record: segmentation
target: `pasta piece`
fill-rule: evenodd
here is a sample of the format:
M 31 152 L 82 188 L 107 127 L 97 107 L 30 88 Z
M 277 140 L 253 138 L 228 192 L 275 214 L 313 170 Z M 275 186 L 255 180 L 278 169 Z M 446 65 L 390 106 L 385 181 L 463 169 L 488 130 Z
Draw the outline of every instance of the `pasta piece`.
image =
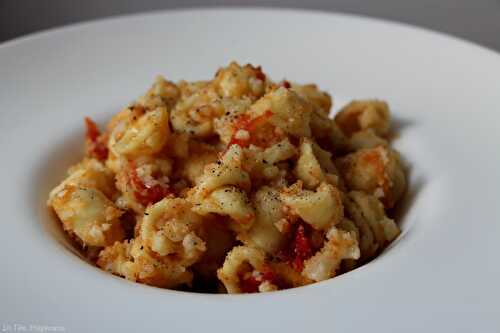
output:
M 325 180 L 325 175 L 318 160 L 317 160 L 313 151 L 311 140 L 307 139 L 303 139 L 300 148 L 300 156 L 297 162 L 295 170 L 298 179 L 300 179 L 303 183 L 305 188 L 310 189 L 315 189 L 319 184 Z
M 395 204 L 402 196 L 406 187 L 406 181 L 405 176 L 398 153 L 391 149 L 383 146 L 369 149 L 362 149 L 337 160 L 340 173 L 347 187 L 352 190 L 359 190 L 374 195 L 381 200 L 386 208 L 392 208 Z
M 211 192 L 217 188 L 228 185 L 232 185 L 244 189 L 249 189 L 251 184 L 249 174 L 243 170 L 242 166 L 243 150 L 237 145 L 231 145 L 220 160 L 215 163 L 210 164 L 206 166 L 203 174 L 198 181 L 198 185 L 193 189 L 191 197 L 193 198 L 193 202 L 200 204 L 202 199 L 208 196 Z
M 281 192 L 280 198 L 283 202 L 290 210 L 292 214 L 296 215 L 309 224 L 315 229 L 320 230 L 328 230 L 331 226 L 340 222 L 343 216 L 343 206 L 341 200 L 340 192 L 336 188 L 329 184 L 321 183 L 315 192 L 303 189 L 300 181 Z
M 304 268 L 301 274 L 314 281 L 320 281 L 328 279 L 335 276 L 342 260 L 347 259 L 358 259 L 360 256 L 360 252 L 356 238 L 352 233 L 341 230 L 333 226 L 327 233 L 326 238 L 328 239 L 322 249 L 309 259 L 304 262 Z
M 159 107 L 165 107 L 169 110 L 173 108 L 178 101 L 180 97 L 180 91 L 178 87 L 172 82 L 167 80 L 162 76 L 157 76 L 154 83 L 150 89 L 142 96 L 137 100 L 137 104 L 138 104 L 149 110 L 153 110 Z
M 331 96 L 327 93 L 319 90 L 316 84 L 308 84 L 302 85 L 295 83 L 291 84 L 291 89 L 295 92 L 302 98 L 309 102 L 313 105 L 319 110 L 326 115 L 328 115 L 330 110 L 332 106 L 332 100 Z
M 222 267 L 216 272 L 219 279 L 224 285 L 228 293 L 232 294 L 234 293 L 249 292 L 266 291 L 277 290 L 277 285 L 273 283 L 274 275 L 267 264 L 265 259 L 265 255 L 263 251 L 247 246 L 236 246 L 228 253 Z
M 382 136 L 386 135 L 389 131 L 390 119 L 390 115 L 389 108 L 386 102 L 377 100 L 358 100 L 350 103 L 338 112 L 335 117 L 335 121 L 337 124 L 347 136 L 351 136 L 354 133 L 361 130 L 372 129 L 377 135 Z
M 310 284 L 314 282 L 303 274 L 292 267 L 289 263 L 285 262 L 270 262 L 271 269 L 277 277 L 278 280 L 285 286 L 290 287 L 288 288 L 304 286 Z
M 217 72 L 213 82 L 216 90 L 221 97 L 229 97 L 240 98 L 244 96 L 256 99 L 262 96 L 266 89 L 266 77 L 260 67 L 253 67 L 252 65 L 248 64 L 242 67 L 233 61 L 229 65 L 228 67 L 220 68 Z
M 196 144 L 191 144 L 190 151 L 190 157 L 182 160 L 178 169 L 180 176 L 186 179 L 193 185 L 197 184 L 203 173 L 206 166 L 216 162 L 218 158 L 218 155 L 215 149 L 211 146 L 207 145 Z
M 351 135 L 348 142 L 349 149 L 353 151 L 357 150 L 364 149 L 374 148 L 378 146 L 388 146 L 388 142 L 384 139 L 379 136 L 371 129 L 362 130 L 358 131 Z
M 328 114 L 314 109 L 311 114 L 310 121 L 311 134 L 318 142 L 332 150 L 344 151 L 347 146 L 347 138 L 339 127 L 333 119 L 329 118 Z
M 190 203 L 184 199 L 176 198 L 166 198 L 147 208 L 140 224 L 140 236 L 144 245 L 149 249 L 160 256 L 168 256 L 175 257 L 175 261 L 179 264 L 187 267 L 195 263 L 202 255 L 206 249 L 205 243 L 200 237 L 203 220 L 200 216 L 191 210 L 192 207 Z
M 206 246 L 206 250 L 203 255 L 192 267 L 195 272 L 195 275 L 201 276 L 204 282 L 212 282 L 217 279 L 216 273 L 217 269 L 221 267 L 227 254 L 234 246 L 236 241 L 233 233 L 227 226 L 225 222 L 218 218 L 209 219 L 205 218 L 203 222 L 203 236 Z
M 93 188 L 100 191 L 109 198 L 112 199 L 116 196 L 117 192 L 114 183 L 113 173 L 100 162 L 95 159 L 85 159 L 81 162 L 71 167 L 68 171 L 69 176 L 55 188 L 50 192 L 47 204 L 50 206 L 55 196 L 58 194 L 68 185 L 78 186 L 86 188 Z
M 185 159 L 189 157 L 190 143 L 190 136 L 186 133 L 178 133 L 172 132 L 169 137 L 169 139 L 166 143 L 162 151 L 166 155 L 170 157 L 175 158 Z
M 121 137 L 117 138 L 116 142 L 110 149 L 117 155 L 124 155 L 132 157 L 140 155 L 150 155 L 160 151 L 168 139 L 169 132 L 168 113 L 166 107 L 159 107 L 156 109 L 148 112 L 139 118 L 126 129 Z
M 375 197 L 359 191 L 351 191 L 346 197 L 344 202 L 347 213 L 355 224 L 359 231 L 359 235 L 361 254 L 364 260 L 369 259 L 399 235 L 400 231 L 398 227 L 393 220 L 387 218 L 383 206 L 379 200 Z
M 296 137 L 311 137 L 311 130 L 309 124 L 313 107 L 310 103 L 302 99 L 297 93 L 282 87 L 265 95 L 251 106 L 247 113 L 253 118 L 264 115 L 266 112 L 270 111 L 272 115 L 270 118 L 270 123 L 279 128 L 286 133 Z
M 171 112 L 170 119 L 173 129 L 177 132 L 182 132 L 197 138 L 204 138 L 209 137 L 214 134 L 213 121 L 214 118 L 222 116 L 224 113 L 224 109 L 219 100 L 219 97 L 213 87 L 209 85 L 194 92 L 193 94 L 182 99 L 178 102 Z
M 117 275 L 122 276 L 129 280 L 163 288 L 174 288 L 182 285 L 191 283 L 193 275 L 186 267 L 168 258 L 164 258 L 160 260 L 147 248 L 143 244 L 140 238 L 135 239 L 121 243 L 116 243 L 100 252 L 97 262 L 98 266 L 107 271 Z
M 218 135 L 220 140 L 226 145 L 228 145 L 233 137 L 235 133 L 235 127 L 252 103 L 251 99 L 246 97 L 241 98 L 243 99 L 222 98 L 221 102 L 224 109 L 224 113 L 221 117 L 214 119 L 213 125 L 215 131 Z
M 360 238 L 360 233 L 359 229 L 353 221 L 347 218 L 344 218 L 336 227 L 341 230 L 349 232 L 353 235 L 355 236 L 359 248 Z M 358 260 L 356 259 L 345 259 L 341 262 L 343 271 L 348 271 L 352 270 L 358 266 Z M 361 255 L 361 251 L 360 249 L 360 253 Z
M 256 212 L 255 222 L 247 232 L 238 234 L 239 239 L 245 244 L 251 245 L 260 249 L 269 254 L 275 254 L 281 249 L 282 249 L 286 241 L 286 237 L 276 228 L 275 223 L 284 218 L 283 205 L 279 197 L 279 192 L 276 190 L 266 186 L 262 186 L 255 194 L 253 201 Z
M 84 246 L 96 246 L 100 247 L 110 245 L 124 238 L 124 233 L 119 219 L 123 212 L 115 207 L 115 205 L 100 191 L 94 188 L 85 188 L 67 184 L 56 193 L 55 192 L 50 203 L 62 223 L 64 229 L 69 232 L 82 242 Z
M 275 165 L 278 163 L 292 158 L 297 155 L 297 148 L 289 142 L 288 138 L 287 138 L 265 149 L 253 145 L 244 150 L 245 154 L 245 167 L 254 182 L 257 179 L 272 179 L 278 176 L 280 169 Z
M 193 208 L 193 211 L 197 212 L 198 214 L 205 215 L 212 213 L 216 213 L 220 215 L 226 215 L 231 217 L 237 223 L 233 226 L 237 231 L 246 230 L 251 227 L 255 217 L 255 212 L 245 192 L 233 186 L 225 186 L 217 189 L 210 193 L 210 195 L 202 200 L 200 204 L 196 204 Z
M 122 194 L 116 203 L 123 209 L 132 209 L 137 213 L 142 214 L 146 206 L 157 202 L 173 192 L 170 185 L 170 178 L 173 166 L 172 160 L 164 158 L 153 158 L 150 156 L 143 156 L 131 161 L 121 159 L 122 166 L 116 176 L 116 185 Z

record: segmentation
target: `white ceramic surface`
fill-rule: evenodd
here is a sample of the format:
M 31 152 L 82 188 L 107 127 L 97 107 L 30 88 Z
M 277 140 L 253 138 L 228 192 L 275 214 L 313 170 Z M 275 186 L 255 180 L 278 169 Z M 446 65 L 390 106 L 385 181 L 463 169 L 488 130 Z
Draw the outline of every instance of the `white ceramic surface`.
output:
M 67 332 L 154 332 L 158 331 L 249 332 L 311 332 L 315 330 L 387 332 L 492 332 L 500 330 L 499 288 L 500 218 L 499 192 L 500 56 L 492 51 L 447 36 L 404 25 L 351 16 L 281 10 L 223 10 L 167 12 L 106 20 L 45 32 L 0 45 L 0 206 L 2 214 L 0 237 L 0 325 L 13 331 L 16 325 L 62 326 Z M 175 80 L 208 78 L 231 59 L 260 65 L 272 78 L 317 83 L 332 94 L 338 105 L 352 98 L 379 97 L 390 101 L 399 134 L 395 144 L 410 165 L 411 189 L 400 213 L 403 235 L 375 261 L 330 281 L 275 293 L 236 296 L 207 295 L 169 291 L 132 283 L 97 270 L 74 255 L 44 205 L 48 190 L 60 180 L 66 168 L 81 156 L 84 115 L 102 121 L 147 89 L 157 73 Z

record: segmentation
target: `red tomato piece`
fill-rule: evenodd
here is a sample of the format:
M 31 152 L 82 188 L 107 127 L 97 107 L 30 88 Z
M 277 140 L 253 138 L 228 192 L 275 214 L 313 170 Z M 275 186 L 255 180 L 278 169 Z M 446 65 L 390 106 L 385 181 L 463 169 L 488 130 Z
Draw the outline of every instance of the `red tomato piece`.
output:
M 228 145 L 228 147 L 233 144 L 237 144 L 243 147 L 247 147 L 251 144 L 254 143 L 252 139 L 252 133 L 258 128 L 266 123 L 273 114 L 271 110 L 268 110 L 263 114 L 251 120 L 248 115 L 243 115 L 239 118 L 234 127 L 234 131 L 231 139 Z M 236 133 L 240 130 L 246 130 L 250 135 L 250 139 L 246 140 L 236 138 Z
M 150 204 L 153 204 L 161 200 L 172 192 L 168 186 L 164 186 L 160 184 L 156 184 L 152 186 L 146 185 L 143 181 L 138 175 L 136 170 L 135 163 L 130 162 L 130 171 L 129 176 L 130 182 L 134 190 L 134 195 L 139 202 L 143 205 L 146 206 Z
M 106 159 L 108 155 L 108 149 L 95 122 L 91 119 L 89 117 L 85 117 L 86 132 L 87 144 L 88 153 L 92 156 L 102 161 Z

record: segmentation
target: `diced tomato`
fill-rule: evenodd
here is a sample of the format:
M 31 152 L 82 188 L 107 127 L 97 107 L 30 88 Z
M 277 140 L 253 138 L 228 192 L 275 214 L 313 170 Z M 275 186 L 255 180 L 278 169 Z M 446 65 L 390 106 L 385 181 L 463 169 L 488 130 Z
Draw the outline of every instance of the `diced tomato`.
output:
M 85 117 L 86 131 L 86 136 L 92 141 L 96 141 L 100 134 L 100 132 L 96 124 L 91 118 L 87 117 Z
M 95 122 L 91 119 L 89 117 L 85 117 L 86 132 L 87 144 L 87 149 L 89 154 L 94 157 L 102 161 L 106 159 L 108 155 L 108 149 Z
M 312 251 L 310 239 L 306 237 L 305 230 L 304 226 L 301 224 L 297 227 L 293 241 L 293 249 L 294 259 L 293 257 L 292 265 L 296 271 L 303 271 L 303 264 L 304 260 L 308 259 L 312 255 Z
M 234 131 L 231 139 L 228 145 L 228 147 L 234 144 L 240 145 L 242 147 L 247 147 L 256 140 L 252 140 L 252 133 L 258 128 L 263 125 L 271 118 L 273 114 L 271 110 L 268 110 L 263 114 L 251 120 L 247 114 L 241 116 L 236 123 L 234 127 Z M 250 135 L 250 139 L 246 140 L 236 138 L 236 133 L 240 130 L 246 130 Z
M 255 70 L 255 72 L 256 78 L 262 81 L 265 81 L 266 80 L 266 76 L 262 71 L 262 70 L 261 66 L 258 66 Z
M 311 257 L 313 253 L 312 243 L 308 235 L 308 229 L 306 225 L 302 222 L 298 222 L 293 225 L 293 228 L 290 233 L 290 241 L 289 245 L 278 253 L 278 258 L 283 261 L 287 262 L 291 265 L 293 269 L 299 272 L 303 271 L 303 265 L 304 261 Z
M 272 270 L 268 267 L 264 267 L 260 273 L 260 275 L 256 277 L 257 276 L 251 275 L 250 277 L 244 278 L 240 275 L 240 288 L 242 292 L 247 293 L 252 293 L 257 292 L 260 284 L 267 281 L 279 287 L 282 283 L 281 284 L 278 278 Z
M 261 282 L 257 281 L 256 277 L 252 276 L 251 277 L 244 279 L 240 279 L 240 288 L 243 293 L 253 293 L 258 291 L 258 286 L 259 286 Z
M 161 200 L 168 195 L 172 193 L 169 187 L 160 184 L 156 184 L 152 186 L 146 185 L 138 175 L 136 170 L 135 163 L 130 162 L 130 171 L 129 176 L 130 182 L 135 191 L 134 190 L 134 195 L 139 202 L 146 207 L 149 204 L 153 204 Z

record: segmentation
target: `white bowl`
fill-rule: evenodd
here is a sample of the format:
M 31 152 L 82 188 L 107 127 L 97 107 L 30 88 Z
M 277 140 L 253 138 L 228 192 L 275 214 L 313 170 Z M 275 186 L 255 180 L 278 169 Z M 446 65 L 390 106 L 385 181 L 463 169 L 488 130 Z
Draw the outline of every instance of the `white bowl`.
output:
M 463 332 L 492 332 L 500 329 L 499 292 L 500 268 L 497 257 L 500 252 L 499 157 L 500 56 L 492 51 L 455 38 L 409 26 L 353 16 L 284 10 L 237 10 L 220 9 L 165 12 L 104 20 L 36 34 L 0 45 L 0 150 L 1 154 L 0 199 L 3 216 L 0 237 L 0 259 L 3 268 L 0 280 L 0 325 L 7 330 L 31 325 L 75 332 L 230 331 L 237 332 L 307 332 L 320 329 L 336 331 Z M 145 91 L 158 73 L 174 80 L 210 78 L 217 68 L 233 60 L 258 64 L 276 80 L 284 77 L 299 82 L 315 82 L 333 95 L 337 106 L 353 98 L 379 97 L 390 102 L 399 134 L 395 144 L 410 165 L 410 190 L 399 213 L 403 233 L 377 260 L 334 279 L 305 287 L 272 293 L 234 296 L 197 294 L 159 289 L 129 282 L 101 271 L 79 259 L 44 204 L 49 190 L 62 178 L 67 167 L 81 158 L 84 115 L 102 121 Z

